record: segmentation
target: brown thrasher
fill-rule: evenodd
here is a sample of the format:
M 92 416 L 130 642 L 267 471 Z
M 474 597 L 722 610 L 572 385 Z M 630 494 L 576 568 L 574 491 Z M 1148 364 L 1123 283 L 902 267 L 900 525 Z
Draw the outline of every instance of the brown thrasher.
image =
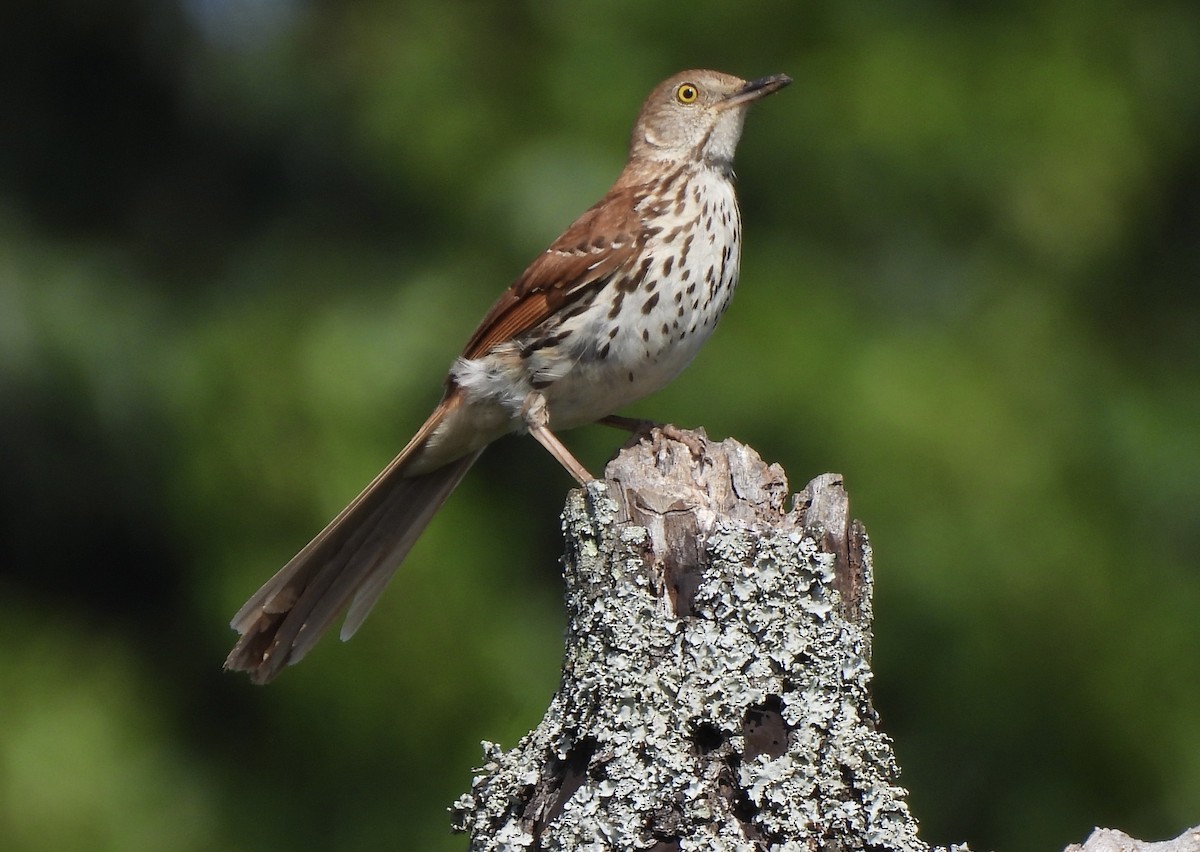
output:
M 490 309 L 449 372 L 442 401 L 397 457 L 315 538 L 249 599 L 230 623 L 241 635 L 226 661 L 225 668 L 248 671 L 255 682 L 264 683 L 304 656 L 343 609 L 349 608 L 340 635 L 345 640 L 356 631 L 431 518 L 488 444 L 509 432 L 527 430 L 581 483 L 593 479 L 550 431 L 594 422 L 665 385 L 691 361 L 729 304 L 739 275 L 740 219 L 734 191 L 732 162 L 748 105 L 792 82 L 785 74 L 748 81 L 715 71 L 693 70 L 677 74 L 658 85 L 645 101 L 634 127 L 625 168 L 607 194 L 581 216 L 523 272 Z

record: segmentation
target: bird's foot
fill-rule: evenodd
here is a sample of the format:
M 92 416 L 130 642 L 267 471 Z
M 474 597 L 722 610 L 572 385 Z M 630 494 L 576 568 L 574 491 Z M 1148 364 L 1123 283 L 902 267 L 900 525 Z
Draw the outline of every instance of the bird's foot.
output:
M 701 463 L 707 457 L 706 448 L 707 437 L 702 434 L 698 434 L 694 431 L 682 429 L 672 424 L 663 424 L 656 429 L 660 440 L 665 439 L 675 441 L 684 445 L 688 448 L 694 460 Z
M 690 430 L 686 430 L 669 423 L 659 423 L 653 420 L 627 417 L 619 415 L 610 415 L 600 419 L 598 423 L 631 432 L 631 437 L 625 446 L 632 446 L 644 438 L 656 444 L 660 443 L 664 439 L 676 441 L 687 446 L 694 460 L 703 461 L 706 456 L 705 436 Z

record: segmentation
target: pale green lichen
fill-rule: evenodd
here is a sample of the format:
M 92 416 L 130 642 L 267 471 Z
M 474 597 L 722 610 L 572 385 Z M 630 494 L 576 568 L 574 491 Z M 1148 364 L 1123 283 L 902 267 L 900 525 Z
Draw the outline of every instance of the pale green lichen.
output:
M 492 852 L 503 850 L 636 850 L 671 839 L 679 850 L 714 852 L 787 852 L 817 848 L 871 848 L 901 852 L 927 852 L 895 779 L 899 772 L 886 737 L 877 730 L 869 699 L 869 625 L 850 623 L 837 614 L 833 555 L 822 551 L 815 539 L 792 528 L 768 529 L 719 522 L 706 537 L 692 615 L 680 619 L 671 612 L 646 554 L 647 531 L 617 522 L 619 507 L 600 482 L 570 498 L 562 521 L 570 546 L 564 566 L 569 622 L 562 683 L 540 725 L 509 752 L 485 743 L 485 765 L 452 809 L 456 829 L 471 833 L 471 851 Z M 775 712 L 785 729 L 780 757 L 749 747 L 748 713 Z M 555 798 L 568 775 L 577 783 L 565 802 Z

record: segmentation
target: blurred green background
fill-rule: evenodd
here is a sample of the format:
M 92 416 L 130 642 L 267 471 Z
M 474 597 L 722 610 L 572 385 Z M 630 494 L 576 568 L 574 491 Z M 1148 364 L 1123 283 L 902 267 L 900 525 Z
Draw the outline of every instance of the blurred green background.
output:
M 52 0 L 4 6 L 0 19 L 0 848 L 8 850 L 460 850 L 444 810 L 468 785 L 484 737 L 510 746 L 538 721 L 556 684 L 561 635 L 558 512 L 571 481 L 533 441 L 510 438 L 491 450 L 435 522 L 364 629 L 348 646 L 331 640 L 265 690 L 221 671 L 231 613 L 393 456 L 436 401 L 443 371 L 500 289 L 616 176 L 638 104 L 656 81 L 684 67 L 709 66 L 748 77 L 787 71 L 795 85 L 753 109 L 738 160 L 745 235 L 741 291 L 717 336 L 681 380 L 632 412 L 739 438 L 786 467 L 795 490 L 821 471 L 840 471 L 876 548 L 876 701 L 927 840 L 1009 852 L 1063 848 L 1100 823 L 1158 840 L 1200 821 L 1200 6 L 1192 2 L 1115 3 L 485 3 L 282 0 Z M 622 436 L 595 426 L 566 437 L 597 471 Z

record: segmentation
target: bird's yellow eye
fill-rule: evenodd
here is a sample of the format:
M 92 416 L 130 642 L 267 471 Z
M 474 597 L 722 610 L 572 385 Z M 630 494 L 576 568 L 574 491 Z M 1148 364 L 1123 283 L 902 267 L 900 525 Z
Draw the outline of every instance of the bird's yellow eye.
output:
M 683 83 L 677 87 L 675 95 L 678 102 L 682 104 L 690 104 L 695 102 L 698 98 L 699 93 L 697 88 L 694 84 L 688 83 Z

